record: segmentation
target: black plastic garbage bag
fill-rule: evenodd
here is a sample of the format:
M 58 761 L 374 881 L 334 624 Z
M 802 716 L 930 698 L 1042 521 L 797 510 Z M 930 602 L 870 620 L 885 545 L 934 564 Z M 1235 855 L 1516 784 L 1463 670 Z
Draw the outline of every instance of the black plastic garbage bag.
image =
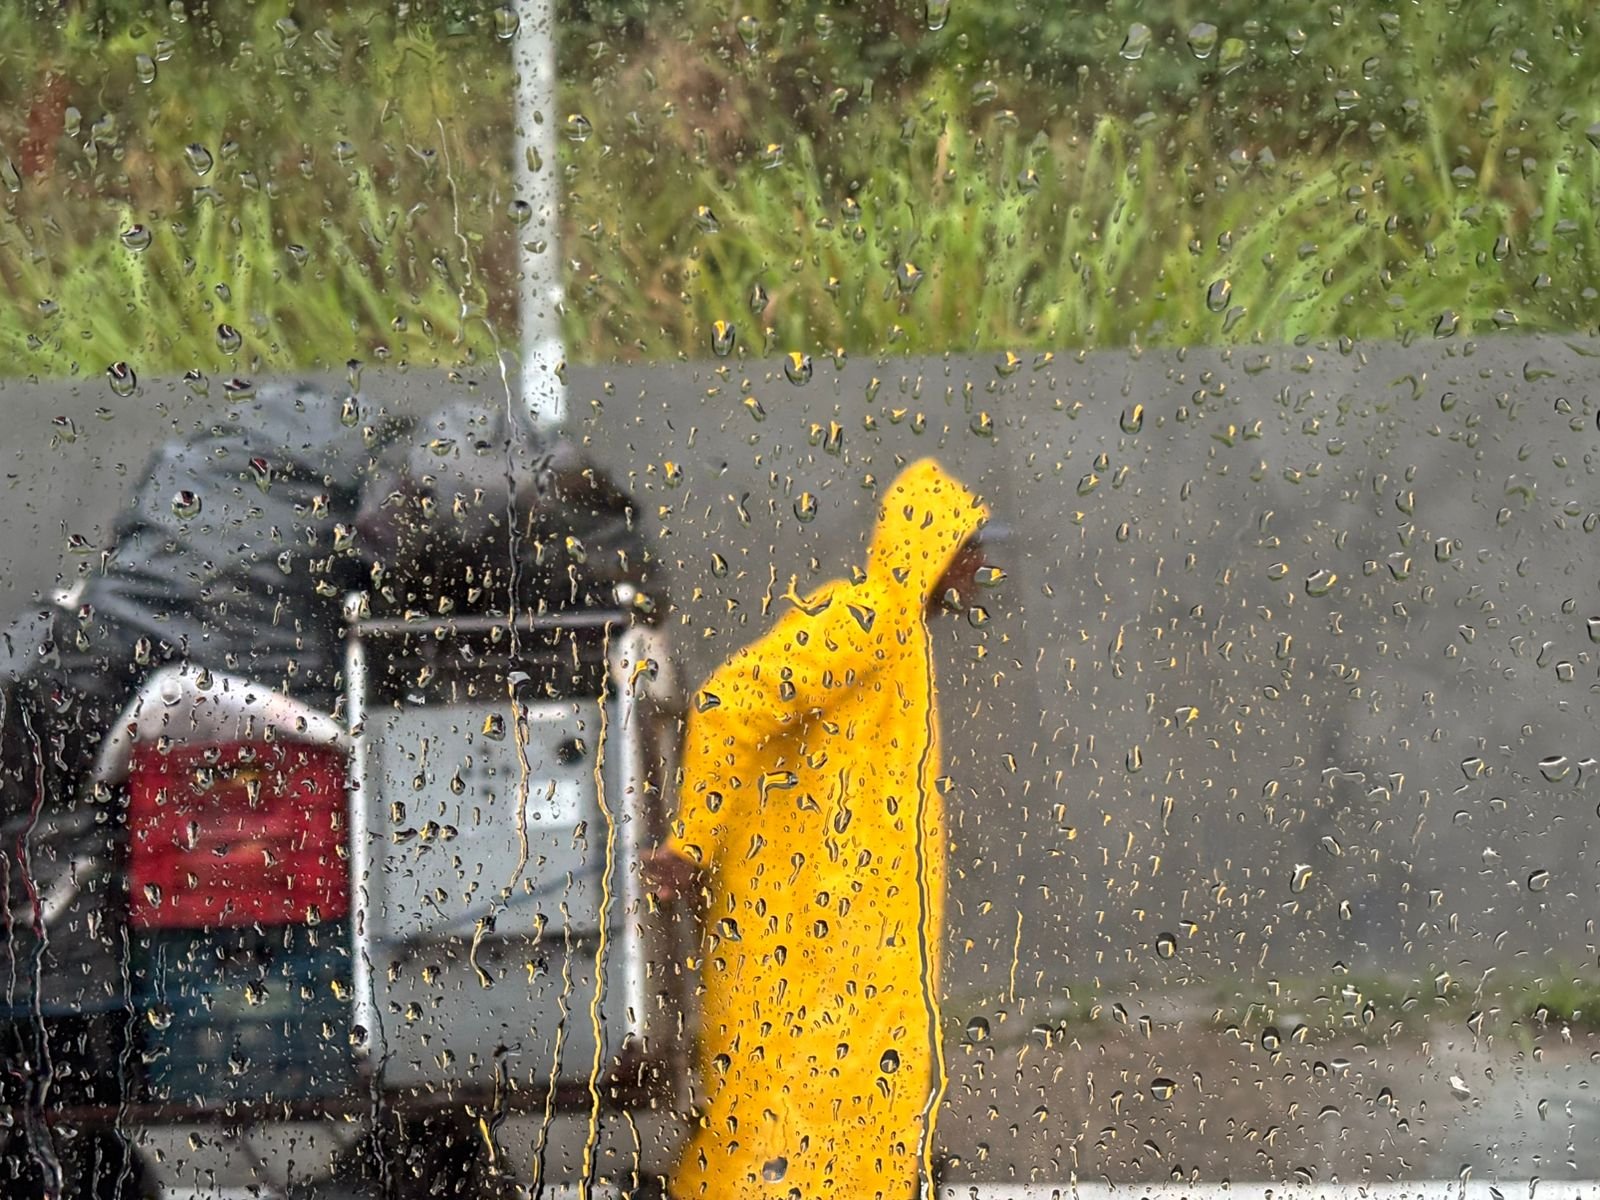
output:
M 647 552 L 629 497 L 588 461 L 574 442 L 529 428 L 500 409 L 459 405 L 438 411 L 393 447 L 357 521 L 379 571 L 374 575 L 373 598 L 381 606 L 438 615 L 449 612 L 499 613 L 617 607 L 620 602 L 649 612 Z
M 378 420 L 349 398 L 305 385 L 263 386 L 252 399 L 232 401 L 195 435 L 169 444 L 156 454 L 132 504 L 115 529 L 114 554 L 105 571 L 91 578 L 84 597 L 96 620 L 145 642 L 147 659 L 193 661 L 302 694 L 332 690 L 339 660 L 338 600 L 361 581 L 363 563 L 353 521 L 365 483 L 374 477 L 378 458 L 406 429 L 399 420 Z

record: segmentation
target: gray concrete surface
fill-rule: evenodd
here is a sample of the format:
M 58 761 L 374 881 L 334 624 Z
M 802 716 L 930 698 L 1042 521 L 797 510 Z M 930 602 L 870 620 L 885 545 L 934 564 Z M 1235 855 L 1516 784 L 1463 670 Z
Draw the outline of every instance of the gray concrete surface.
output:
M 859 561 L 880 487 L 910 458 L 934 453 L 983 491 L 1014 534 L 982 627 L 954 618 L 938 634 L 954 833 L 949 972 L 952 1029 L 978 1017 L 996 1028 L 1098 1003 L 1158 1014 L 1149 1039 L 1103 1018 L 1070 1041 L 961 1058 L 946 1126 L 953 1154 L 1018 1178 L 1069 1167 L 1122 1179 L 1163 1177 L 1176 1165 L 1245 1175 L 1318 1160 L 1385 1173 L 1456 1168 L 1502 1155 L 1596 1171 L 1588 1043 L 1498 1045 L 1494 1080 L 1452 1102 L 1438 1036 L 1336 1042 L 1321 1051 L 1259 1061 L 1192 1022 L 1160 1033 L 1162 997 L 1219 991 L 1241 1006 L 1292 980 L 1389 977 L 1427 997 L 1484 994 L 1497 1006 L 1596 964 L 1595 698 L 1600 611 L 1600 498 L 1595 489 L 1598 342 L 1511 337 L 1487 342 L 1066 356 L 1006 373 L 993 356 L 817 364 L 812 381 L 796 387 L 774 360 L 572 370 L 573 431 L 635 490 L 658 543 L 677 606 L 672 626 L 690 678 L 754 635 L 794 580 L 800 592 Z M 0 391 L 10 430 L 0 457 L 0 613 L 14 611 L 94 561 L 63 554 L 69 533 L 103 542 L 150 446 L 203 420 L 209 404 L 175 383 L 151 382 L 120 400 L 98 380 L 74 386 L 7 383 Z M 499 395 L 499 378 L 367 373 L 367 400 L 416 412 L 450 395 Z M 1213 1090 L 1169 1109 L 1134 1097 L 1158 1067 L 1180 1082 L 1199 1072 Z M 1373 1097 L 1398 1072 L 1397 1105 L 1428 1104 L 1403 1138 Z M 1313 1065 L 1332 1054 L 1359 1065 L 1319 1080 Z M 1550 1116 L 1527 1118 L 1526 1103 L 1549 1084 Z M 817 498 L 813 521 L 796 516 L 801 492 Z

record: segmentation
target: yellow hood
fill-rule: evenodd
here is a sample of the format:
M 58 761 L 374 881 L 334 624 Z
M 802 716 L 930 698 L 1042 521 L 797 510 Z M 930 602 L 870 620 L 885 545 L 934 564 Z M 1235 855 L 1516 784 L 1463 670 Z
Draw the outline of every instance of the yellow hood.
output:
M 869 586 L 925 604 L 961 547 L 970 540 L 988 518 L 988 510 L 973 492 L 929 457 L 909 465 L 894 481 L 885 495 L 869 549 L 867 573 Z

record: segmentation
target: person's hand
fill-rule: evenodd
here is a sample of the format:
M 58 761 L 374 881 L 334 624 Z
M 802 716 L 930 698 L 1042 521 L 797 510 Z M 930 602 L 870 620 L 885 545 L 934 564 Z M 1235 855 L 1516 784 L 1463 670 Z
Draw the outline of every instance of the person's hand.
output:
M 670 902 L 684 897 L 693 898 L 698 892 L 699 868 L 687 858 L 666 846 L 658 846 L 646 852 L 641 862 L 641 873 L 647 889 L 659 902 Z

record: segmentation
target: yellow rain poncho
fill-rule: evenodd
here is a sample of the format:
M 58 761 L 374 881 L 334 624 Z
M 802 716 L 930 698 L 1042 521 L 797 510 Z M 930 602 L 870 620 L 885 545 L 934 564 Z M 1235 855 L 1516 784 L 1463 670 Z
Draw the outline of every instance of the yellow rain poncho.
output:
M 829 584 L 790 610 L 765 636 L 730 659 L 699 691 L 688 731 L 680 814 L 669 846 L 704 869 L 708 890 L 699 1065 L 707 1103 L 671 1181 L 673 1200 L 911 1199 L 929 1155 L 930 1123 L 945 1080 L 937 1001 L 946 872 L 946 824 L 938 786 L 939 726 L 926 604 L 947 568 L 987 515 L 974 495 L 929 459 L 906 468 L 885 495 L 863 582 Z

